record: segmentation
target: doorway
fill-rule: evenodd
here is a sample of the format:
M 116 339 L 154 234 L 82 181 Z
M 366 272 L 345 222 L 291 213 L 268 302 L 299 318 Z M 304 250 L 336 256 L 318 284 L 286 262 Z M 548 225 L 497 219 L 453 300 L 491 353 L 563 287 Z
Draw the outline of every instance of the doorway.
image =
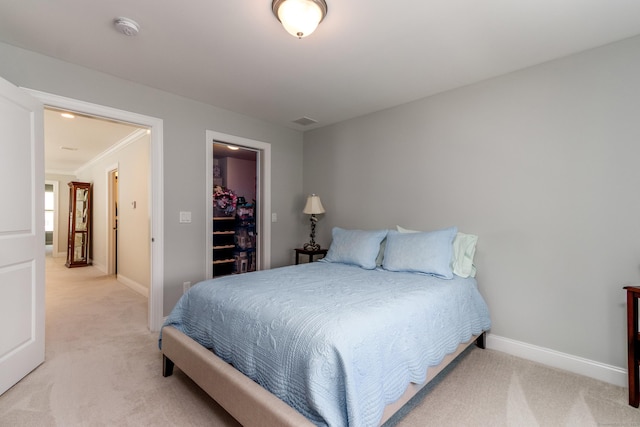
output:
M 58 181 L 45 180 L 45 245 L 46 255 L 54 257 L 59 255 L 58 228 L 58 197 L 59 185 Z
M 107 274 L 112 275 L 118 275 L 118 187 L 118 169 L 117 165 L 107 169 L 108 194 L 107 199 L 107 214 L 108 218 L 107 222 L 108 242 L 108 269 Z
M 238 147 L 236 157 L 244 156 L 249 159 L 255 159 L 253 166 L 255 174 L 253 175 L 255 182 L 248 185 L 238 184 L 243 186 L 242 193 L 255 194 L 255 208 L 253 212 L 256 232 L 255 241 L 255 270 L 270 269 L 271 222 L 266 219 L 270 218 L 271 206 L 271 146 L 267 143 L 212 131 L 206 131 L 206 165 L 207 171 L 206 202 L 207 222 L 207 236 L 213 236 L 213 224 L 214 212 L 212 198 L 214 191 L 214 181 L 219 185 L 223 183 L 221 175 L 214 177 L 214 144 L 220 144 L 228 154 L 228 146 Z M 206 238 L 205 277 L 210 278 L 214 277 L 212 238 Z M 220 174 L 224 173 L 219 170 L 220 163 L 216 169 Z M 226 187 L 230 182 L 224 181 Z M 244 202 L 249 202 L 246 197 Z
M 148 328 L 154 332 L 159 331 L 163 322 L 163 266 L 164 262 L 163 189 L 163 121 L 160 119 L 126 111 L 50 94 L 25 88 L 24 90 L 43 104 L 50 107 L 71 110 L 98 117 L 136 124 L 150 129 L 149 169 L 148 173 L 149 191 L 149 202 L 150 240 L 149 244 L 150 258 L 150 275 L 148 313 Z
M 250 272 L 257 270 L 257 261 L 259 254 L 257 246 L 256 212 L 259 163 L 257 150 L 228 144 L 221 142 L 213 142 L 213 182 L 214 188 L 213 201 L 214 205 L 212 255 L 213 261 L 213 277 Z

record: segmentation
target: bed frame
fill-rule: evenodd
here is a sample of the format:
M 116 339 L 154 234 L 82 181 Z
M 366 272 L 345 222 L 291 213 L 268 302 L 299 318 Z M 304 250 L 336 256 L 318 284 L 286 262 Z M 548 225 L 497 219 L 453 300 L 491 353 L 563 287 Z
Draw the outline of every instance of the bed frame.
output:
M 174 363 L 188 376 L 242 425 L 246 427 L 270 427 L 274 426 L 291 427 L 299 427 L 314 426 L 311 422 L 296 410 L 224 361 L 189 337 L 172 326 L 163 327 L 162 337 L 163 369 L 164 378 L 173 374 Z M 429 368 L 426 381 L 421 384 L 411 384 L 400 399 L 385 408 L 380 424 L 384 423 L 430 381 L 470 345 L 474 343 L 481 348 L 485 349 L 485 332 L 480 335 L 472 337 L 471 341 L 459 345 L 456 351 L 448 355 L 439 365 Z

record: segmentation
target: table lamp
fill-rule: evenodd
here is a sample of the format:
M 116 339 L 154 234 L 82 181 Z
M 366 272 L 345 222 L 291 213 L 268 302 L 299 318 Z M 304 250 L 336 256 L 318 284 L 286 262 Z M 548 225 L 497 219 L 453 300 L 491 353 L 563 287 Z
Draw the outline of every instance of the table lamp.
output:
M 306 204 L 302 213 L 311 215 L 310 218 L 311 225 L 310 242 L 304 244 L 303 249 L 313 251 L 320 249 L 320 245 L 315 242 L 315 227 L 317 220 L 316 214 L 321 214 L 326 212 L 322 204 L 319 196 L 315 194 L 310 194 L 312 195 L 308 196 Z

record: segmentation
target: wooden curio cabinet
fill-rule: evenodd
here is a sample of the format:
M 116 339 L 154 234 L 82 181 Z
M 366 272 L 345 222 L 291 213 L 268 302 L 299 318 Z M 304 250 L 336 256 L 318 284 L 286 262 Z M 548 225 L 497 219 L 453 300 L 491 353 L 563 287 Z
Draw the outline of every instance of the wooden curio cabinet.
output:
M 68 185 L 70 190 L 69 201 L 69 225 L 67 251 L 67 260 L 65 265 L 70 268 L 90 265 L 91 231 L 91 196 L 92 184 L 88 183 L 71 181 Z

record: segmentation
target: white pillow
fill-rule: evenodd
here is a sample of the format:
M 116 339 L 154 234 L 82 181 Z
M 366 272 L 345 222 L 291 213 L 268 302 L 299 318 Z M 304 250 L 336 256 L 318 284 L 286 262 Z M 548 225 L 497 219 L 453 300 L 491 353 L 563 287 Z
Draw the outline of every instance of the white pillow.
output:
M 478 236 L 464 233 L 458 232 L 453 242 L 453 250 L 452 269 L 455 274 L 461 277 L 475 277 L 476 273 L 476 266 L 473 264 Z M 398 231 L 402 233 L 415 233 L 420 231 L 406 229 L 400 226 L 396 226 Z
M 478 236 L 458 232 L 453 242 L 453 252 L 454 252 L 452 264 L 453 272 L 460 277 L 475 277 L 476 273 L 476 266 L 473 264 Z

